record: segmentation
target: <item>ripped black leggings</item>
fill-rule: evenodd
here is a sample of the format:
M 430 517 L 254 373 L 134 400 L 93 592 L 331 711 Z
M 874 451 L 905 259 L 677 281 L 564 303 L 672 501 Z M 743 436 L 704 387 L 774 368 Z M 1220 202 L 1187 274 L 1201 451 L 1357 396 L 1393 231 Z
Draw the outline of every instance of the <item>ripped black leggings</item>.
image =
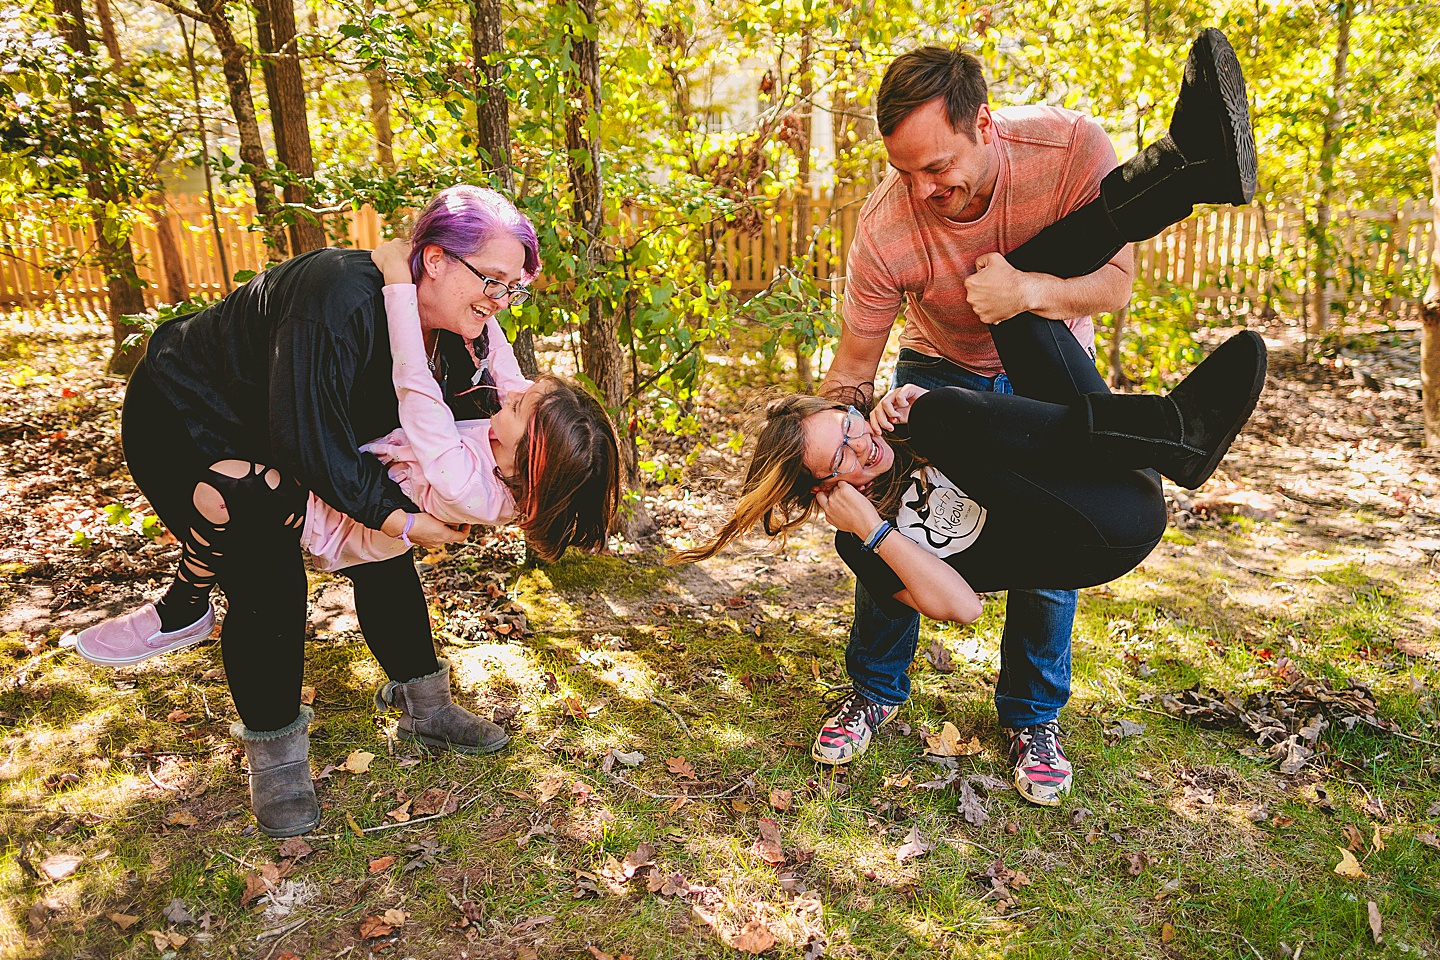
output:
M 203 606 L 213 585 L 221 586 L 229 607 L 221 633 L 222 656 L 232 696 L 243 723 L 252 731 L 273 731 L 291 724 L 299 714 L 307 617 L 307 582 L 299 537 L 308 493 L 298 482 L 263 464 L 242 460 L 213 461 L 196 447 L 177 411 L 157 388 L 144 361 L 130 378 L 122 419 L 122 440 L 130 473 L 163 523 L 183 543 L 182 563 L 165 602 Z M 367 564 L 344 571 L 355 583 L 357 613 L 364 638 L 390 678 L 404 682 L 438 670 L 423 591 L 408 553 L 386 562 Z

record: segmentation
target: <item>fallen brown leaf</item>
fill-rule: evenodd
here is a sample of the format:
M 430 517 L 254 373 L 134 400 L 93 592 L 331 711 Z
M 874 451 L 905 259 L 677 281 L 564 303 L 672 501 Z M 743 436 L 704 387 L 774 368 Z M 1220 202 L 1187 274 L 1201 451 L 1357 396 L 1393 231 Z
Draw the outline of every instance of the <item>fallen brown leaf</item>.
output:
M 776 938 L 761 920 L 756 919 L 747 923 L 738 934 L 728 938 L 724 938 L 726 943 L 733 948 L 754 955 L 759 955 L 772 948 L 776 943 Z
M 543 805 L 547 803 L 565 789 L 565 777 L 556 775 L 548 777 L 535 786 L 537 804 Z
M 1369 926 L 1372 934 L 1373 942 L 1377 945 L 1381 944 L 1382 940 L 1382 918 L 1377 903 L 1373 900 L 1367 902 L 1367 909 Z
M 907 837 L 897 851 L 897 862 L 902 863 L 908 859 L 923 856 L 934 849 L 934 844 L 925 840 L 919 833 L 918 826 L 912 825 Z
M 177 708 L 170 711 L 167 715 L 166 719 L 170 722 L 183 723 L 189 721 L 192 715 L 183 709 Z
M 375 758 L 375 754 L 361 750 L 357 750 L 350 753 L 339 768 L 355 774 L 362 774 L 368 772 L 370 766 Z
M 782 848 L 779 825 L 773 820 L 763 817 L 758 824 L 759 836 L 752 845 L 751 851 L 767 863 L 777 865 L 785 863 L 786 857 Z
M 555 915 L 543 915 L 521 921 L 511 928 L 510 933 L 515 934 L 524 933 L 540 925 L 554 921 L 556 919 Z
M 959 732 L 952 722 L 945 721 L 939 734 L 928 734 L 924 736 L 926 752 L 934 756 L 947 757 L 974 756 L 982 752 L 983 748 L 977 737 L 972 737 L 969 741 L 961 742 Z
M 1347 840 L 1347 847 L 1350 851 L 1357 852 L 1363 852 L 1365 848 L 1365 840 L 1358 828 L 1350 824 L 1343 825 L 1342 831 Z
M 39 869 L 50 881 L 58 882 L 74 874 L 84 860 L 82 856 L 71 854 L 53 854 L 40 862 Z
M 304 685 L 301 689 L 300 699 L 302 704 L 311 706 L 314 702 L 316 694 L 316 689 L 312 686 Z
M 792 804 L 793 790 L 785 789 L 772 788 L 770 792 L 769 801 L 772 808 L 779 812 L 786 812 L 790 810 Z
M 280 843 L 277 852 L 281 858 L 297 861 L 314 852 L 312 847 L 300 837 L 291 837 Z
M 410 809 L 414 799 L 406 801 L 398 807 L 387 812 L 386 816 L 393 819 L 397 822 L 408 822 L 411 818 Z
M 1334 874 L 1351 879 L 1359 879 L 1367 876 L 1350 850 L 1337 847 L 1341 855 L 1341 861 L 1334 869 Z
M 1174 940 L 1176 935 L 1174 926 L 1169 921 L 1162 923 L 1161 934 L 1162 943 L 1170 943 Z
M 139 916 L 125 914 L 116 912 L 118 913 L 107 913 L 106 917 L 116 924 L 122 931 L 127 930 L 139 922 L 140 918 Z
M 954 673 L 955 665 L 952 656 L 940 640 L 936 637 L 924 651 L 924 657 L 936 671 L 945 674 Z
M 683 779 L 697 780 L 698 778 L 693 768 L 686 758 L 682 756 L 677 756 L 666 759 L 667 770 L 672 774 Z
M 437 787 L 432 787 L 426 789 L 420 796 L 414 799 L 411 814 L 417 817 L 441 814 L 451 814 L 458 810 L 459 800 L 452 795 L 452 791 L 443 790 Z
M 261 863 L 256 868 L 247 872 L 244 878 L 245 888 L 241 900 L 241 906 L 246 906 L 251 902 L 275 887 L 280 878 L 279 869 L 275 864 Z
M 369 873 L 373 874 L 381 872 L 388 869 L 395 864 L 397 858 L 392 855 L 388 855 L 369 861 L 368 868 Z
M 199 821 L 193 814 L 186 811 L 174 811 L 169 814 L 166 820 L 167 825 L 189 828 L 198 825 Z

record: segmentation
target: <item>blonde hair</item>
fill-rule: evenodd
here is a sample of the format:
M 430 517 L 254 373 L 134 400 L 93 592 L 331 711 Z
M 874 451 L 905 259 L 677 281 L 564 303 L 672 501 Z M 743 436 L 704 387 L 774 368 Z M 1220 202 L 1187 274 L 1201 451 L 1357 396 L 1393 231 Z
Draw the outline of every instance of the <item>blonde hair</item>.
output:
M 843 411 L 853 405 L 863 410 L 870 405 L 857 395 L 853 403 L 813 395 L 797 394 L 784 397 L 769 403 L 734 513 L 710 542 L 672 554 L 666 564 L 684 564 L 708 559 L 758 524 L 771 538 L 781 538 L 810 519 L 816 512 L 815 489 L 821 484 L 804 464 L 805 444 L 804 421 L 812 415 L 830 410 Z M 892 481 L 909 473 L 921 461 L 905 446 L 891 441 L 897 459 L 891 470 L 876 480 L 869 496 L 883 515 L 895 516 L 902 485 Z

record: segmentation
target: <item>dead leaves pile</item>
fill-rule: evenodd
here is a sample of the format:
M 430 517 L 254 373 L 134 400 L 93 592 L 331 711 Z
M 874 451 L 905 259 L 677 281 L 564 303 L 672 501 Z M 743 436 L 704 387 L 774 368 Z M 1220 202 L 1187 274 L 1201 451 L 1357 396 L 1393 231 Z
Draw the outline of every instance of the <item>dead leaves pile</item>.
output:
M 430 577 L 435 583 L 434 601 L 444 614 L 444 625 L 440 632 L 446 641 L 460 645 L 516 642 L 529 638 L 533 633 L 523 608 L 511 599 L 506 591 L 504 574 L 494 570 L 471 572 L 468 564 L 447 564 L 448 555 L 441 553 L 427 557 L 426 561 L 437 567 Z M 487 533 L 485 540 L 491 539 L 492 534 Z
M 1334 724 L 1348 731 L 1361 724 L 1392 733 L 1399 733 L 1398 725 L 1381 717 L 1370 688 L 1353 683 L 1337 690 L 1326 679 L 1300 676 L 1282 690 L 1258 692 L 1243 698 L 1217 690 L 1203 690 L 1198 686 L 1160 697 L 1160 703 L 1168 713 L 1210 728 L 1243 728 L 1253 735 L 1269 757 L 1279 763 L 1281 773 L 1292 776 L 1311 763 L 1322 750 L 1319 744 L 1322 733 Z M 1293 669 L 1287 676 L 1297 675 Z
M 1030 885 L 1032 881 L 1023 871 L 1012 870 L 1004 864 L 1003 858 L 997 858 L 982 872 L 971 875 L 973 879 L 987 889 L 980 901 L 993 901 L 998 913 L 1002 913 L 1018 904 L 1018 888 Z

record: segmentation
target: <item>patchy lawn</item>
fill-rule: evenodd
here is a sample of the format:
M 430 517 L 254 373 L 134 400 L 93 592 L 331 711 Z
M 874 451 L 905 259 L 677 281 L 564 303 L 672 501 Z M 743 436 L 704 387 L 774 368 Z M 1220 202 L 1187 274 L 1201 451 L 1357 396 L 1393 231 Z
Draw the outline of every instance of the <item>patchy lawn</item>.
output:
M 423 559 L 437 627 L 463 703 L 508 723 L 513 746 L 498 757 L 435 756 L 392 739 L 393 717 L 376 714 L 370 696 L 383 677 L 355 629 L 345 581 L 314 574 L 307 674 L 317 716 L 311 754 L 325 821 L 302 845 L 258 836 L 250 816 L 217 644 L 121 671 L 90 667 L 66 644 L 75 629 L 155 593 L 178 551 L 151 527 L 118 450 L 119 383 L 92 376 L 105 343 L 91 327 L 27 329 L 10 319 L 0 326 L 0 664 L 0 810 L 7 840 L 0 866 L 0 946 L 12 957 L 734 957 L 1245 957 L 1434 956 L 1440 935 L 1440 698 L 1436 692 L 1440 468 L 1419 452 L 1418 401 L 1403 364 L 1414 336 L 1384 334 L 1339 363 L 1301 366 L 1280 352 L 1253 428 L 1205 491 L 1175 494 L 1175 526 L 1142 568 L 1107 587 L 1083 592 L 1076 632 L 1074 698 L 1063 716 L 1077 791 L 1056 811 L 1027 806 L 1005 784 L 1008 774 L 991 704 L 1004 597 L 968 628 L 924 624 L 913 700 L 865 758 L 838 773 L 816 767 L 807 752 L 828 691 L 841 683 L 851 581 L 817 526 L 774 555 L 758 540 L 695 568 L 664 568 L 657 548 L 617 543 L 617 554 L 521 568 L 522 546 L 504 531 Z M 651 453 L 688 466 L 686 486 L 656 492 L 650 502 L 669 545 L 703 536 L 721 514 L 735 464 L 728 413 L 749 399 L 716 392 L 694 438 L 656 441 Z

